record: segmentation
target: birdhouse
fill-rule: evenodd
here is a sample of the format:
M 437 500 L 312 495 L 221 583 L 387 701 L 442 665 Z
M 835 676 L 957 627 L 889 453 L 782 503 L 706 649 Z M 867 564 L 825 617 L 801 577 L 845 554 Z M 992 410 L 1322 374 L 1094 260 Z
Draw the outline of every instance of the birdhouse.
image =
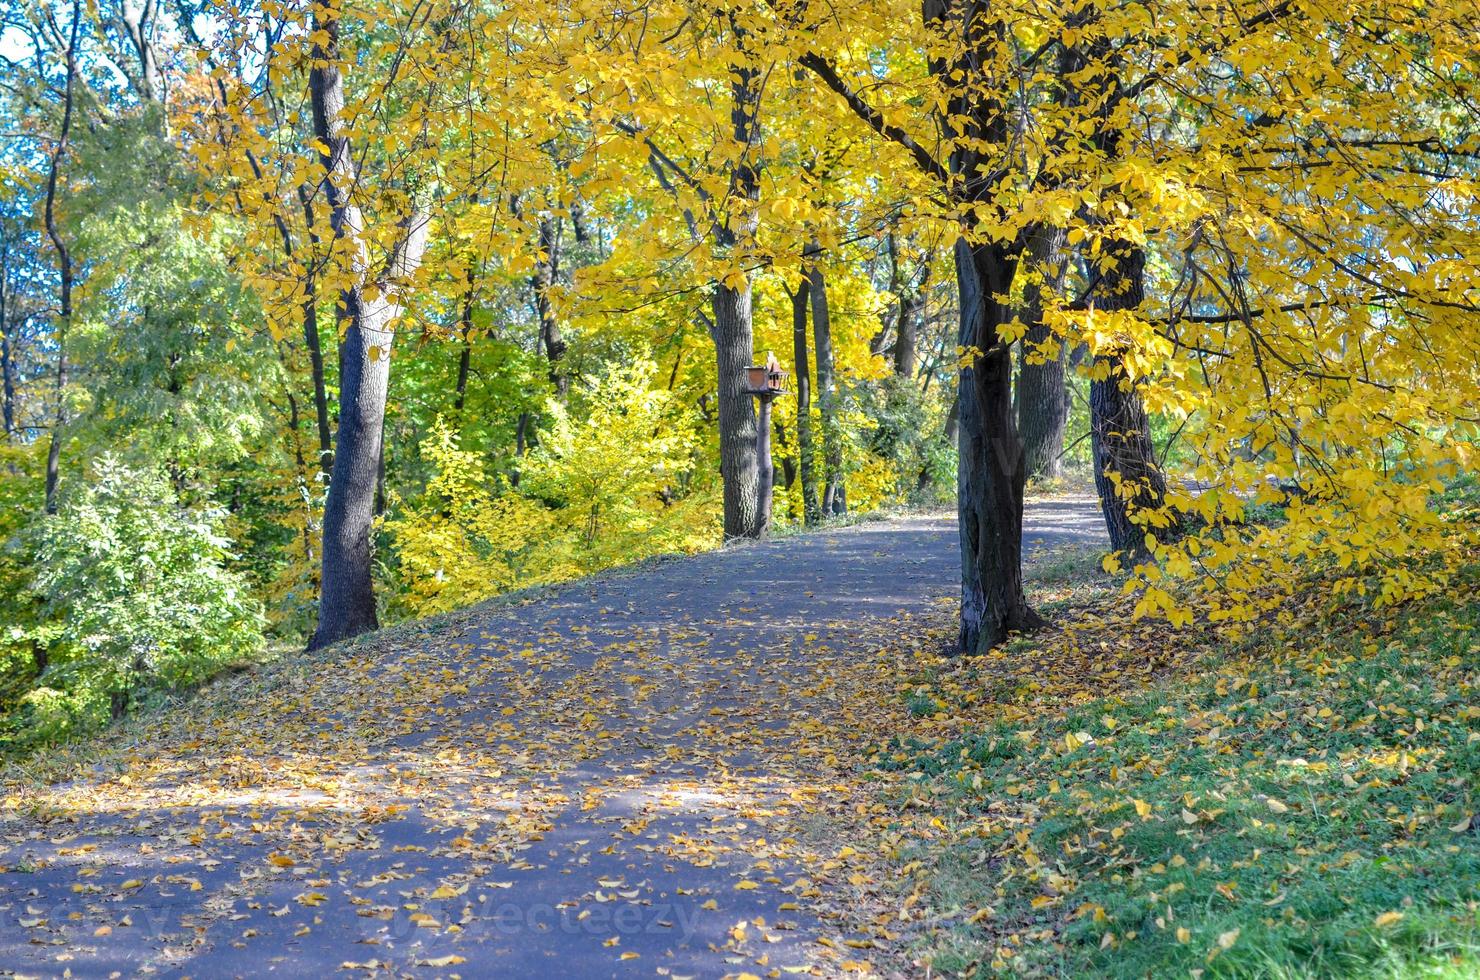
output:
M 776 394 L 783 393 L 784 380 L 787 376 L 772 352 L 768 352 L 766 363 L 762 365 L 750 365 L 745 368 L 746 384 L 747 392 L 756 395 Z

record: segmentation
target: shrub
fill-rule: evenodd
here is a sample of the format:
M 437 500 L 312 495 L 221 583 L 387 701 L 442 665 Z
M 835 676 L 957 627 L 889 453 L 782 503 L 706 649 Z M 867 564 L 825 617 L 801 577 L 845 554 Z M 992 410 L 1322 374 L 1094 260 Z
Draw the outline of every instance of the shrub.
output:
M 44 624 L 34 631 L 46 649 L 45 665 L 12 722 L 20 742 L 50 741 L 115 719 L 144 694 L 196 684 L 227 664 L 255 655 L 261 644 L 262 615 L 243 578 L 228 567 L 227 542 L 219 532 L 220 512 L 180 507 L 169 481 L 159 471 L 132 468 L 106 456 L 95 464 L 93 481 L 68 494 L 56 515 L 42 518 L 31 530 L 35 572 L 29 587 L 41 601 Z

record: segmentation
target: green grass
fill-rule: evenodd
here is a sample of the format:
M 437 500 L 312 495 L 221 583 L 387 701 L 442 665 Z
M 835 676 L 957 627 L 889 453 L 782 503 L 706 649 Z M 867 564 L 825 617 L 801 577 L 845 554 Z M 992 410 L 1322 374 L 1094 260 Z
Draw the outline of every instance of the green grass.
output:
M 1023 709 L 943 745 L 896 746 L 892 763 L 915 773 L 911 792 L 932 795 L 935 812 L 951 814 L 950 843 L 931 842 L 901 856 L 924 862 L 929 903 L 947 925 L 929 932 L 918 951 L 940 973 L 1092 976 L 1435 977 L 1480 975 L 1480 568 L 1471 564 L 1448 599 L 1385 614 L 1354 607 L 1327 614 L 1318 595 L 1292 611 L 1287 624 L 1238 641 L 1193 642 L 1130 623 L 1105 624 L 1061 677 L 1046 669 L 971 668 L 972 674 L 922 684 L 913 697 L 943 699 L 950 690 L 982 690 L 989 702 Z M 1105 683 L 1104 676 L 1160 657 L 1169 665 L 1151 685 Z M 1029 638 L 1007 648 L 1004 664 L 1030 660 L 1058 640 Z

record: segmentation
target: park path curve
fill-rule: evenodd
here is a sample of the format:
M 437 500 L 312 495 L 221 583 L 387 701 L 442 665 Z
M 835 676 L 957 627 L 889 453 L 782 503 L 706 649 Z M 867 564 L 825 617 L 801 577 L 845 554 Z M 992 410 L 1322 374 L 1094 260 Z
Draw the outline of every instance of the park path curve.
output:
M 399 627 L 359 644 L 221 683 L 103 751 L 89 778 L 45 788 L 6 786 L 0 821 L 0 968 L 24 975 L 299 976 L 702 977 L 864 971 L 880 939 L 851 920 L 848 847 L 831 837 L 829 815 L 858 804 L 856 764 L 875 737 L 864 702 L 899 694 L 874 690 L 886 678 L 871 651 L 940 643 L 954 615 L 960 569 L 954 517 L 926 516 L 883 521 L 659 562 L 471 610 L 440 622 Z M 1025 522 L 1026 550 L 1101 543 L 1104 531 L 1092 499 L 1034 501 Z

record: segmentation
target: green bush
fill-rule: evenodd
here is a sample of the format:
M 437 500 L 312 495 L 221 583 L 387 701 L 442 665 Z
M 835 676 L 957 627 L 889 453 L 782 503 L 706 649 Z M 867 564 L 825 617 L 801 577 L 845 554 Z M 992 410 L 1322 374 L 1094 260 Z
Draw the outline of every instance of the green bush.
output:
M 169 481 L 158 471 L 132 468 L 106 456 L 94 465 L 93 481 L 66 495 L 57 514 L 40 519 L 29 531 L 34 575 L 29 587 L 40 601 L 42 620 L 32 633 L 45 650 L 44 666 L 7 724 L 11 741 L 24 745 L 51 741 L 108 723 L 145 695 L 196 684 L 224 666 L 254 655 L 261 646 L 262 614 L 243 577 L 228 567 L 227 542 L 219 532 L 219 512 L 181 508 Z

